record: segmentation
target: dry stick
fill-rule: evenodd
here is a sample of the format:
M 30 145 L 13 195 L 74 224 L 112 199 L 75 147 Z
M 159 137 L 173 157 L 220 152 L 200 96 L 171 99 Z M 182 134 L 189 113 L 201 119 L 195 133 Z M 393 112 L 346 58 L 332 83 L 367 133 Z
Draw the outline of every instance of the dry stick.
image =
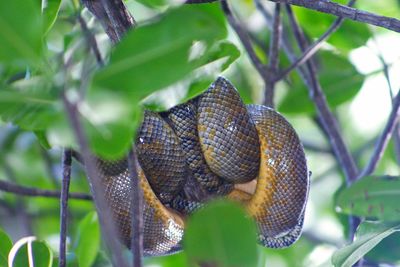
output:
M 332 34 L 336 32 L 345 20 L 346 19 L 342 17 L 338 17 L 328 29 L 320 38 L 307 48 L 301 56 L 289 67 L 276 76 L 276 81 L 278 81 L 284 78 L 294 69 L 308 61 L 322 46 L 324 41 L 328 39 Z M 350 7 L 353 6 L 356 0 L 350 0 L 348 4 L 346 4 Z
M 341 136 L 338 128 L 336 119 L 331 112 L 328 105 L 324 94 L 317 78 L 314 62 L 311 60 L 306 63 L 308 69 L 311 81 L 311 87 L 309 87 L 310 95 L 311 98 L 316 105 L 319 118 L 323 126 L 322 128 L 327 135 L 333 150 L 345 174 L 346 182 L 347 186 L 348 186 L 357 179 L 358 170 L 350 153 Z M 305 37 L 293 13 L 290 5 L 286 5 L 287 12 L 289 16 L 289 20 L 294 31 L 295 37 L 302 51 L 305 51 L 306 43 Z M 349 239 L 352 240 L 356 229 L 359 223 L 357 218 L 350 216 L 349 221 L 350 228 L 349 235 Z
M 99 217 L 99 220 L 102 227 L 107 247 L 108 247 L 111 253 L 111 259 L 113 263 L 113 266 L 123 267 L 127 266 L 123 257 L 121 244 L 118 242 L 117 238 L 118 234 L 113 221 L 110 209 L 106 202 L 103 188 L 101 184 L 99 172 L 96 165 L 95 160 L 90 151 L 88 141 L 82 127 L 79 116 L 76 103 L 70 103 L 64 91 L 62 95 L 63 103 L 73 130 L 75 137 L 78 142 L 85 165 L 86 173 L 91 186 L 92 193 Z
M 360 10 L 333 2 L 326 0 L 312 0 L 314 1 L 306 0 L 269 0 L 273 2 L 288 4 L 305 7 L 306 8 L 334 15 L 340 17 L 347 18 L 352 20 L 369 24 L 388 29 L 389 30 L 397 32 L 400 32 L 400 20 L 393 18 L 377 15 L 376 14 Z
M 37 188 L 29 187 L 18 185 L 1 180 L 0 181 L 0 191 L 4 191 L 5 192 L 23 196 L 38 197 L 56 198 L 60 198 L 61 194 L 61 191 L 47 190 Z M 69 193 L 69 198 L 71 199 L 82 200 L 92 200 L 92 196 L 88 194 L 84 193 Z
M 368 164 L 364 169 L 359 176 L 359 178 L 364 176 L 369 175 L 374 171 L 385 150 L 396 127 L 396 126 L 400 119 L 400 89 L 393 102 L 393 106 L 387 123 L 383 131 L 376 144 L 375 149 L 371 158 Z
M 59 256 L 59 267 L 66 267 L 66 243 L 67 231 L 68 209 L 68 196 L 70 183 L 72 158 L 70 150 L 64 150 L 62 158 L 62 187 L 60 199 L 60 217 L 61 221 L 60 226 L 60 233 Z
M 221 0 L 221 6 L 226 16 L 231 27 L 234 29 L 243 45 L 251 61 L 263 80 L 265 81 L 266 70 L 266 66 L 262 64 L 262 63 L 256 54 L 251 43 L 249 35 L 247 33 L 242 27 L 236 20 L 230 9 L 226 0 Z
M 269 65 L 269 72 L 266 78 L 267 78 L 265 87 L 264 104 L 268 106 L 273 107 L 273 102 L 275 82 L 275 76 L 278 72 L 279 58 L 279 51 L 282 33 L 281 9 L 281 4 L 276 4 L 274 14 L 272 35 L 270 44 L 269 57 L 270 58 Z
M 133 256 L 133 267 L 141 267 L 143 264 L 142 256 L 143 254 L 143 195 L 140 184 L 139 178 L 137 172 L 137 160 L 136 151 L 133 145 L 128 156 L 128 163 L 129 173 L 131 181 L 132 193 L 132 202 L 131 200 L 132 214 L 135 216 L 132 216 L 132 236 L 131 245 Z

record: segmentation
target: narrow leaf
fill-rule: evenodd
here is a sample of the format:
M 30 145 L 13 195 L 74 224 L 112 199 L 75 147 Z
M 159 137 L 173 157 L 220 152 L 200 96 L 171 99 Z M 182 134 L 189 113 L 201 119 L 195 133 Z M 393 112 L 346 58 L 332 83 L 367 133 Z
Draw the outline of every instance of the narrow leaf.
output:
M 99 250 L 100 244 L 100 233 L 98 220 L 96 212 L 91 212 L 83 218 L 79 224 L 77 238 L 78 238 L 76 248 L 75 250 L 78 261 L 80 267 L 88 267 L 92 266 L 92 265 L 95 260 Z
M 356 237 L 355 241 L 351 244 L 342 248 L 335 252 L 332 258 L 332 262 L 335 267 L 350 267 L 360 259 L 380 242 L 385 238 L 399 230 L 400 224 L 388 224 L 377 222 L 363 222 L 359 227 L 356 233 Z

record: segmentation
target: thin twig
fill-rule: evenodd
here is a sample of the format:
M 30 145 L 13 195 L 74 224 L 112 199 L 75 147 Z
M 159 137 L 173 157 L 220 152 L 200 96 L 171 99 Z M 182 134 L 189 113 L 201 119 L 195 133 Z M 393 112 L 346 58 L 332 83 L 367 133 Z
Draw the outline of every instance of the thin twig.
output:
M 86 23 L 80 14 L 79 12 L 77 16 L 77 17 L 83 33 L 89 46 L 93 52 L 95 56 L 97 63 L 100 67 L 104 65 L 104 63 L 96 41 L 95 37 L 92 33 L 88 28 Z
M 342 17 L 338 17 L 323 35 L 316 41 L 311 45 L 307 47 L 307 48 L 297 60 L 290 66 L 286 69 L 276 76 L 276 81 L 278 81 L 284 78 L 293 70 L 306 62 L 321 48 L 323 44 L 332 34 L 336 32 L 346 19 Z M 347 6 L 351 7 L 352 6 L 353 6 L 356 0 L 350 0 Z
M 263 80 L 265 80 L 266 68 L 262 63 L 256 54 L 251 43 L 250 37 L 247 33 L 238 22 L 234 16 L 226 0 L 221 0 L 221 6 L 227 18 L 230 25 L 235 31 L 243 45 L 251 61 Z
M 306 0 L 269 0 L 273 2 L 288 4 L 299 6 L 325 13 L 331 14 L 340 17 L 347 18 L 352 20 L 369 24 L 388 29 L 389 30 L 397 32 L 400 32 L 400 20 L 393 18 L 377 15 L 376 14 L 360 10 L 330 1 L 331 0 L 312 0 L 314 1 Z
M 106 202 L 103 188 L 101 184 L 99 172 L 96 166 L 95 160 L 90 151 L 88 142 L 81 123 L 76 103 L 70 103 L 64 91 L 62 95 L 62 100 L 74 133 L 80 148 L 81 154 L 85 164 L 86 173 L 90 184 L 93 197 L 97 209 L 97 213 L 99 216 L 99 220 L 102 227 L 106 243 L 111 253 L 111 259 L 114 265 L 123 267 L 127 266 L 122 254 L 122 249 L 121 245 L 116 238 L 118 236 L 116 227 L 115 227 L 109 207 Z
M 273 107 L 273 103 L 275 82 L 275 76 L 278 72 L 279 58 L 279 51 L 282 33 L 281 10 L 281 4 L 276 4 L 274 13 L 273 22 L 273 27 L 269 53 L 269 70 L 265 87 L 264 104 L 268 106 Z
M 132 191 L 132 201 L 131 205 L 132 209 L 132 234 L 131 247 L 133 255 L 133 267 L 143 267 L 143 194 L 141 188 L 136 166 L 137 166 L 137 159 L 135 150 L 134 145 L 129 153 L 128 158 L 128 163 L 129 173 L 131 181 Z
M 32 187 L 28 187 L 19 185 L 1 180 L 0 181 L 0 191 L 4 191 L 5 192 L 23 196 L 38 197 L 56 198 L 60 198 L 62 192 L 58 191 L 41 189 Z M 92 200 L 92 196 L 88 194 L 84 193 L 77 193 L 73 192 L 68 194 L 70 199 L 81 200 Z
M 65 150 L 63 154 L 62 161 L 62 175 L 63 173 L 62 182 L 62 187 L 60 199 L 60 233 L 59 256 L 59 267 L 66 267 L 66 244 L 67 232 L 68 210 L 68 204 L 69 190 L 71 174 L 71 168 L 72 158 L 70 150 Z
M 367 165 L 360 174 L 359 177 L 370 175 L 374 171 L 386 148 L 395 129 L 397 124 L 400 119 L 400 89 L 393 102 L 393 106 L 387 123 L 385 127 L 376 144 L 375 149 L 372 155 L 370 160 Z

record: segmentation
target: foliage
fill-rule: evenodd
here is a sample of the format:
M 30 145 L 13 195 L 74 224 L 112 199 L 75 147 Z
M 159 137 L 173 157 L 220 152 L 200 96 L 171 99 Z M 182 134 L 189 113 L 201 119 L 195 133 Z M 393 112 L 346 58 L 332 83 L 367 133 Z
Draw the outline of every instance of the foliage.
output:
M 136 133 L 144 108 L 160 111 L 192 98 L 204 91 L 217 76 L 224 75 L 235 84 L 246 103 L 262 103 L 264 84 L 248 59 L 241 42 L 234 36 L 218 3 L 197 5 L 182 5 L 169 0 L 126 0 L 129 10 L 137 17 L 139 27 L 129 32 L 115 47 L 111 45 L 98 21 L 76 1 L 46 0 L 14 0 L 0 2 L 0 180 L 38 188 L 59 190 L 61 182 L 60 154 L 63 147 L 78 148 L 62 99 L 62 95 L 77 105 L 91 149 L 95 154 L 112 159 L 126 154 Z M 188 220 L 183 252 L 163 257 L 145 258 L 145 266 L 192 266 L 200 262 L 216 263 L 220 266 L 350 266 L 362 258 L 371 263 L 400 264 L 399 209 L 397 203 L 400 187 L 397 142 L 390 143 L 374 175 L 363 177 L 348 188 L 334 155 L 325 149 L 329 143 L 314 122 L 316 111 L 306 86 L 297 72 L 293 71 L 276 85 L 276 105 L 279 112 L 286 116 L 304 141 L 312 178 L 310 200 L 307 209 L 304 235 L 292 247 L 281 250 L 268 249 L 257 245 L 254 225 L 237 206 L 231 203 L 217 202 L 208 205 Z M 380 95 L 389 95 L 382 65 L 382 59 L 392 76 L 398 70 L 399 56 L 394 50 L 384 52 L 379 47 L 388 37 L 400 44 L 398 35 L 347 20 L 327 41 L 313 59 L 317 65 L 318 77 L 329 104 L 338 119 L 346 142 L 360 167 L 366 164 L 372 151 L 372 144 L 384 126 L 371 118 L 375 113 L 386 119 L 381 106 L 367 106 L 365 111 L 370 131 L 365 131 L 351 112 L 353 104 L 365 93 L 372 80 L 381 79 L 376 89 Z M 0 266 L 31 266 L 30 257 L 35 266 L 56 266 L 58 261 L 59 215 L 59 199 L 20 197 L 0 190 Z M 105 251 L 93 203 L 80 200 L 70 200 L 67 252 L 69 266 L 109 266 L 110 258 Z M 257 55 L 267 62 L 269 58 L 267 41 L 272 38 L 264 21 L 253 20 L 257 11 L 252 1 L 229 1 L 244 25 L 248 25 Z M 309 40 L 314 40 L 324 33 L 335 17 L 302 8 L 295 8 L 295 12 Z M 395 16 L 400 10 L 399 1 L 365 1 L 357 2 L 357 8 Z M 90 192 L 83 167 L 75 161 L 72 173 L 71 192 Z M 93 54 L 93 47 L 77 19 L 79 13 L 97 42 L 103 63 L 99 64 Z M 349 215 L 358 216 L 363 221 L 355 233 L 356 238 L 350 243 L 345 239 Z M 363 66 L 371 64 L 353 56 L 358 52 L 368 50 L 379 66 L 372 71 L 363 71 Z M 296 55 L 300 55 L 284 15 L 284 32 Z M 292 65 L 282 52 L 279 65 L 282 70 Z M 393 78 L 392 87 L 400 86 Z M 387 107 L 392 102 L 387 96 Z

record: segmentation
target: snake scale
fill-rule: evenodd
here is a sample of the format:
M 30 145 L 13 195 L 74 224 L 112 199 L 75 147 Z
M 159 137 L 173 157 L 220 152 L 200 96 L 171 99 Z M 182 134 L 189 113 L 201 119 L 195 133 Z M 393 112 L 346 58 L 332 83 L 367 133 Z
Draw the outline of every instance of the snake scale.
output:
M 261 105 L 245 105 L 233 85 L 220 76 L 206 91 L 192 100 L 161 113 L 146 111 L 136 141 L 138 160 L 137 169 L 144 200 L 143 214 L 144 218 L 144 255 L 163 255 L 172 253 L 180 250 L 185 224 L 185 218 L 212 198 L 222 197 L 241 203 L 248 213 L 255 221 L 258 227 L 258 240 L 264 246 L 278 248 L 289 246 L 298 239 L 301 233 L 309 185 L 308 173 L 304 151 L 296 132 L 283 116 L 272 109 Z M 132 187 L 128 171 L 126 158 L 118 161 L 98 161 L 106 199 L 109 204 L 123 243 L 129 247 L 131 238 L 131 193 Z

